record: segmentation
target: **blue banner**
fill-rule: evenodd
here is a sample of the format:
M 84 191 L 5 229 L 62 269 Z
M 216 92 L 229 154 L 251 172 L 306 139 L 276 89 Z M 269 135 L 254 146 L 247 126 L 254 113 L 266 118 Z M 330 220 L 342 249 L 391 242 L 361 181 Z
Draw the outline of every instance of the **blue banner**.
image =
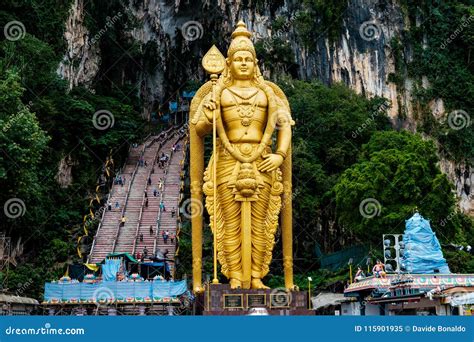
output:
M 252 342 L 293 342 L 306 341 L 337 342 L 344 341 L 351 342 L 364 341 L 402 342 L 440 341 L 472 342 L 474 338 L 472 317 L 447 316 L 443 317 L 417 316 L 366 317 L 322 316 L 270 316 L 265 317 L 193 316 L 170 317 L 164 316 L 117 316 L 113 317 L 101 316 L 3 316 L 0 320 L 0 342 L 17 341 L 55 341 L 122 342 L 139 341 L 150 337 L 152 341 L 235 342 L 247 341 Z
M 104 280 L 105 281 L 111 281 L 116 279 L 117 274 L 119 271 L 122 261 L 121 259 L 111 259 L 107 258 L 102 266 L 102 272 Z
M 170 300 L 184 294 L 187 290 L 187 286 L 186 281 L 165 281 L 157 280 L 152 282 L 146 281 L 136 281 L 121 282 L 111 281 L 91 284 L 85 283 L 46 283 L 44 298 L 45 302 L 54 304 L 63 303 L 67 304 L 86 303 L 113 302 L 125 302 L 160 301 L 164 299 Z

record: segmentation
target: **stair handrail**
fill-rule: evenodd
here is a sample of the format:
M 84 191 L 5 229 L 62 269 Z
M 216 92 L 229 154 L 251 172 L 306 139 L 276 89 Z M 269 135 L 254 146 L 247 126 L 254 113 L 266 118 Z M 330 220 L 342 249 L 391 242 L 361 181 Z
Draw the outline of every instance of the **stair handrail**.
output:
M 105 205 L 105 210 L 103 210 L 99 224 L 93 239 L 90 252 L 87 258 L 87 263 L 91 262 L 90 261 L 91 256 L 93 252 L 93 250 L 95 246 L 95 242 L 100 230 L 102 226 L 103 221 L 105 214 L 106 210 L 107 211 L 107 207 L 109 202 L 111 193 L 109 191 Z

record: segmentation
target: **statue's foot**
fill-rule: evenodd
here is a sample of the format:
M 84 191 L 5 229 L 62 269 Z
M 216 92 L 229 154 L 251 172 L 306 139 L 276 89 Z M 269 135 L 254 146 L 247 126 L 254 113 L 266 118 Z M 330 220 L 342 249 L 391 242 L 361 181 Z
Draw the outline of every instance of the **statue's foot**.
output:
M 251 282 L 251 288 L 254 289 L 269 289 L 269 287 L 264 285 L 261 279 L 255 278 L 253 278 Z
M 242 282 L 239 280 L 234 278 L 230 280 L 230 285 L 231 289 L 240 289 L 242 286 Z

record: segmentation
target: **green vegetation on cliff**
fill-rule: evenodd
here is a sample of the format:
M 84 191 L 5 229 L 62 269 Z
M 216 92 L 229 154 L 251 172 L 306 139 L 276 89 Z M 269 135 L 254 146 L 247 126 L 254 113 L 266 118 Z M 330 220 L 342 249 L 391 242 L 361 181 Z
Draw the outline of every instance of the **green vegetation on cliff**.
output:
M 78 259 L 76 251 L 77 236 L 81 233 L 82 216 L 88 211 L 88 205 L 106 157 L 112 153 L 117 168 L 122 164 L 128 148 L 128 142 L 137 140 L 143 132 L 144 124 L 140 117 L 141 108 L 135 94 L 123 88 L 102 87 L 103 82 L 97 80 L 95 93 L 80 87 L 68 91 L 67 84 L 55 73 L 65 50 L 63 33 L 70 2 L 44 1 L 6 1 L 0 11 L 0 24 L 2 28 L 9 22 L 15 20 L 25 24 L 25 35 L 19 40 L 5 39 L 0 42 L 0 181 L 1 194 L 0 230 L 13 238 L 14 243 L 19 239 L 25 244 L 23 255 L 17 257 L 18 267 L 10 269 L 8 277 L 2 273 L 0 281 L 12 291 L 26 283 L 32 284 L 25 289 L 25 294 L 40 298 L 43 281 L 55 279 L 65 272 L 65 263 Z M 60 161 L 68 156 L 72 164 L 71 183 L 67 188 L 61 188 L 56 180 Z M 106 110 L 113 114 L 115 124 L 107 130 L 100 130 L 94 127 L 93 116 L 97 110 Z M 19 203 L 19 214 L 11 207 L 9 216 L 3 206 L 10 200 Z

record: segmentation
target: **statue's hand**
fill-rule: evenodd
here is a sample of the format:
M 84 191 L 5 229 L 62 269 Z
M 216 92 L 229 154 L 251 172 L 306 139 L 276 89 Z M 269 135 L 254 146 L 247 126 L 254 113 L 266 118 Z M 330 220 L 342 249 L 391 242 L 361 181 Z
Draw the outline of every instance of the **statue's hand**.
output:
M 283 162 L 283 158 L 281 155 L 277 154 L 269 154 L 265 157 L 265 160 L 260 163 L 258 167 L 258 170 L 262 172 L 270 172 L 276 170 Z
M 212 99 L 208 99 L 203 105 L 203 110 L 206 117 L 209 122 L 212 122 L 213 120 L 213 112 L 217 109 L 219 108 L 218 103 L 216 103 L 216 101 Z M 216 121 L 218 118 L 219 111 L 216 111 Z

